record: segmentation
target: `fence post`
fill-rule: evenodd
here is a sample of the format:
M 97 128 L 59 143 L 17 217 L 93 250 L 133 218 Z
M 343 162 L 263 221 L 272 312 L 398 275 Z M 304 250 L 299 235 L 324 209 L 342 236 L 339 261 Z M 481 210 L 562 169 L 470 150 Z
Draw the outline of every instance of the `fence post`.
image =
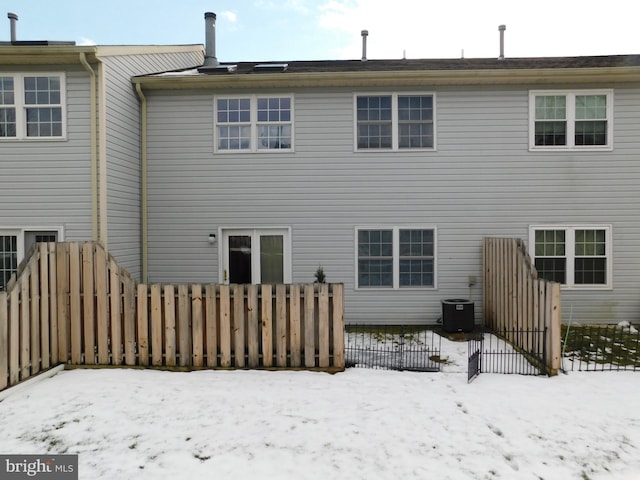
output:
M 561 306 L 560 302 L 561 294 L 560 283 L 552 282 L 547 292 L 550 298 L 550 305 L 548 330 L 547 335 L 548 346 L 547 351 L 549 355 L 549 375 L 557 375 L 561 365 Z

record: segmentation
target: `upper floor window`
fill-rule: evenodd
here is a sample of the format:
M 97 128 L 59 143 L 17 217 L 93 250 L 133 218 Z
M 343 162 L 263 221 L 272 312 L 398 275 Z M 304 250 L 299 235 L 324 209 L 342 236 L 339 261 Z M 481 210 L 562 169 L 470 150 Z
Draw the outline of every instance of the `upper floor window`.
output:
M 540 278 L 558 282 L 569 288 L 608 288 L 611 284 L 611 226 L 555 226 L 532 226 L 530 233 L 530 249 L 533 253 L 534 263 Z
M 412 149 L 433 149 L 435 136 L 434 131 L 434 96 L 430 94 L 388 94 L 384 95 L 357 95 L 355 100 L 356 134 L 356 150 L 370 149 L 389 150 Z
M 252 96 L 250 97 L 217 98 L 215 102 L 216 136 L 216 150 L 221 152 L 244 151 L 293 150 L 293 102 L 291 96 Z
M 64 75 L 48 75 L 14 74 L 16 75 L 0 75 L 0 139 L 64 138 L 65 134 L 64 109 Z
M 390 227 L 388 228 L 363 228 L 357 229 L 357 288 L 379 287 L 386 288 L 435 287 L 435 228 L 416 228 Z
M 592 91 L 530 91 L 530 148 L 534 150 L 563 149 L 610 149 L 612 145 L 612 102 L 613 92 L 609 90 Z

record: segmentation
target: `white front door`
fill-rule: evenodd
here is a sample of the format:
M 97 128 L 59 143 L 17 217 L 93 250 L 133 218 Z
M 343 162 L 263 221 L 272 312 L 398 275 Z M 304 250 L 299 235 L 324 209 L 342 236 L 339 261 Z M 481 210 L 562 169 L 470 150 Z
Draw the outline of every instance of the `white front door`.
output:
M 265 229 L 222 229 L 221 262 L 222 271 L 221 278 L 224 283 L 239 284 L 260 284 L 291 283 L 290 229 Z

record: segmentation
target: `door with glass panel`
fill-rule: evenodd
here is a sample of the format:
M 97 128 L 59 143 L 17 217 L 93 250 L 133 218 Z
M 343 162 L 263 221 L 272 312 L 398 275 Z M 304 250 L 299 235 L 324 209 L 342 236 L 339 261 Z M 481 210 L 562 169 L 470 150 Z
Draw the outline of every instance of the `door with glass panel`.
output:
M 290 266 L 289 229 L 235 229 L 222 231 L 222 282 L 229 284 L 244 284 L 248 283 L 261 284 L 290 283 Z

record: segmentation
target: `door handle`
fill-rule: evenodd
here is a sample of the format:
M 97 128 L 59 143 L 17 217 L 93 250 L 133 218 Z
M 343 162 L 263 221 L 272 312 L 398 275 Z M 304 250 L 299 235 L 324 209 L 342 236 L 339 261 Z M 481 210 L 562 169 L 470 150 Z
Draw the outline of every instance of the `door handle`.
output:
M 227 276 L 227 271 L 228 270 L 224 269 L 223 274 L 223 281 L 226 282 L 227 282 L 228 274 Z

